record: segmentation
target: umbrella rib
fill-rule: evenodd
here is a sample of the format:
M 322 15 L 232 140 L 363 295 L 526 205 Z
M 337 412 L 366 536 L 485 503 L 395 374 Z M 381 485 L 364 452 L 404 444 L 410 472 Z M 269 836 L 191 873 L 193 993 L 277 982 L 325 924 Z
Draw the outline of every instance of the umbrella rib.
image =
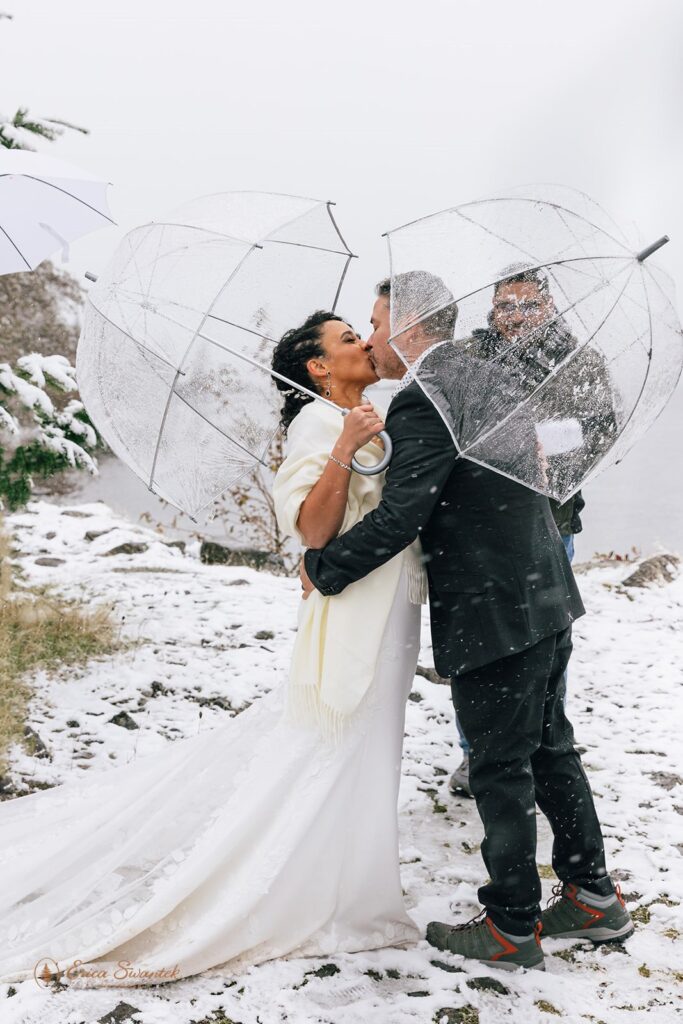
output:
M 273 240 L 271 236 L 284 230 L 301 218 L 308 216 L 311 212 L 324 204 L 324 201 L 318 200 L 309 200 L 316 204 L 307 210 L 300 212 L 277 226 L 266 236 L 261 240 L 265 242 Z M 298 197 L 289 197 L 293 199 Z
M 26 174 L 22 176 L 40 183 L 46 186 L 54 189 L 60 192 L 76 202 L 86 207 L 114 225 L 117 223 L 109 216 L 76 195 L 63 188 L 51 182 L 33 175 Z
M 210 313 L 204 314 L 204 319 L 210 319 L 228 325 L 277 345 L 277 339 L 272 338 L 257 331 Z M 182 322 L 157 309 L 154 311 L 156 316 L 176 326 L 189 330 Z M 199 311 L 189 306 L 169 300 L 165 304 L 192 312 L 198 313 Z M 137 293 L 128 293 L 133 299 Z M 199 336 L 206 341 L 206 336 L 200 334 Z
M 184 396 L 175 391 L 175 396 L 197 415 L 225 438 L 241 450 L 264 466 L 268 466 L 261 458 L 257 456 L 233 437 L 222 430 L 191 404 Z
M 584 256 L 589 256 L 586 250 L 585 245 L 578 237 L 571 224 L 567 221 L 561 208 L 557 207 L 555 211 L 562 224 L 572 237 L 575 243 L 584 254 Z M 566 293 L 560 281 L 558 281 L 556 276 L 552 275 L 554 281 L 556 286 L 562 293 L 567 300 L 569 298 Z M 582 317 L 577 310 L 577 316 L 580 320 L 583 327 L 587 329 Z M 600 279 L 600 274 L 598 270 L 598 279 Z
M 492 471 L 516 483 L 529 487 L 529 482 L 523 480 L 518 476 L 516 476 L 498 467 L 492 470 Z M 468 454 L 465 448 L 459 456 L 475 464 L 480 466 L 485 469 L 491 470 L 492 468 L 490 464 Z
M 231 354 L 245 362 L 266 373 L 271 377 L 286 383 L 296 390 L 307 395 L 312 398 L 319 401 L 340 412 L 341 407 L 317 393 L 296 382 L 246 355 L 207 335 L 198 333 L 197 336 L 218 348 Z M 272 340 L 266 338 L 263 340 Z
M 255 336 L 268 341 L 274 344 L 277 344 L 277 340 L 252 329 L 212 314 L 207 314 L 207 318 L 227 325 Z M 206 338 L 202 334 L 201 337 Z
M 579 297 L 576 301 L 559 311 L 555 317 L 535 329 L 521 338 L 514 341 L 501 352 L 491 358 L 490 362 L 495 362 L 500 360 L 516 347 L 531 340 L 537 335 L 551 327 L 559 321 L 569 312 L 581 303 L 595 294 L 613 283 L 615 279 L 609 280 L 602 280 L 600 283 L 595 285 L 590 291 Z
M 524 256 L 532 260 L 536 264 L 538 260 L 534 253 L 532 253 L 513 242 L 477 221 L 474 218 L 466 216 L 461 210 L 456 210 L 455 213 L 464 220 L 478 228 L 497 240 L 501 241 L 515 249 Z
M 542 388 L 569 362 L 575 357 L 577 353 L 584 349 L 601 329 L 619 302 L 634 273 L 634 268 L 612 306 L 591 336 L 587 338 L 554 367 L 552 371 L 537 385 L 531 393 L 527 396 L 498 423 L 474 441 L 473 445 L 481 443 L 507 423 L 509 419 L 530 402 L 538 392 Z
M 264 240 L 264 244 L 280 244 L 306 248 L 317 251 L 348 257 L 353 255 L 348 250 L 346 251 L 333 250 L 325 247 L 279 239 L 268 238 Z
M 641 386 L 640 390 L 629 415 L 618 436 L 622 435 L 631 421 L 635 412 L 638 407 L 645 389 L 652 365 L 652 316 L 649 298 L 642 274 L 641 275 L 641 283 L 646 302 L 648 314 L 650 343 L 647 352 L 648 359 L 647 368 Z
M 447 208 L 425 217 L 415 219 L 385 233 L 387 236 L 412 226 L 423 221 L 427 221 L 449 213 L 459 213 L 462 209 L 497 202 L 523 202 L 537 205 L 539 201 L 519 196 L 497 196 L 464 204 L 460 207 Z M 572 216 L 583 221 L 603 234 L 622 248 L 627 250 L 632 257 L 628 246 L 594 223 L 586 218 L 557 203 L 553 203 L 546 200 L 541 200 L 542 205 L 552 208 L 564 210 Z M 477 221 L 470 221 L 480 227 L 482 227 Z M 605 212 L 598 206 L 603 214 Z
M 14 241 L 4 228 L 0 224 L 0 230 L 10 243 L 20 257 L 26 265 L 29 270 L 33 270 L 32 269 L 31 265 Z
M 345 278 L 348 268 L 353 257 L 350 253 L 346 260 L 338 285 L 337 289 L 331 309 L 332 313 L 336 312 L 336 308 L 337 304 Z
M 149 487 L 152 488 L 161 442 L 171 402 L 181 371 L 182 364 L 188 357 L 190 351 L 201 331 L 207 319 L 211 315 L 211 311 L 243 265 L 245 261 L 259 246 L 253 244 L 249 250 L 244 254 L 227 279 L 219 289 L 190 342 L 177 369 L 175 377 L 170 389 L 162 417 L 154 453 L 150 474 Z
M 452 305 L 456 304 L 493 286 L 506 278 L 502 277 L 493 280 L 475 289 L 439 306 L 411 322 L 389 338 L 389 342 L 392 342 L 402 334 L 416 326 L 428 317 Z M 597 259 L 614 260 L 622 260 L 628 263 L 632 262 L 632 257 L 618 256 L 602 256 L 598 257 L 583 257 L 538 264 L 525 269 L 531 271 L 545 269 L 550 267 L 587 261 L 592 262 Z
M 343 236 L 342 235 L 331 208 L 332 204 L 330 202 L 326 202 L 327 210 L 330 219 L 338 236 L 344 247 L 347 253 L 351 254 L 351 251 Z
M 208 227 L 204 227 L 200 225 L 168 221 L 153 221 L 145 226 L 154 227 L 175 227 L 204 233 L 220 239 L 228 239 L 250 247 L 249 251 L 254 247 L 261 248 L 261 244 L 241 237 L 216 230 Z
M 112 320 L 97 307 L 89 296 L 88 301 L 98 315 L 102 317 L 106 322 L 126 336 L 130 340 L 139 348 L 149 353 L 157 359 L 182 376 L 185 376 L 185 372 L 178 369 L 174 364 L 167 360 L 150 347 L 144 344 L 119 325 Z
M 518 250 L 523 255 L 531 259 L 534 263 L 538 262 L 534 253 L 529 252 L 510 240 L 488 228 L 472 218 L 466 216 L 460 212 L 456 211 L 462 218 L 485 232 L 493 237 Z M 538 266 L 548 266 L 563 265 L 569 262 L 573 262 L 571 256 L 568 260 L 554 259 Z M 552 204 L 547 204 L 549 208 L 554 209 L 557 215 L 562 219 L 560 211 L 568 212 L 562 207 Z M 577 262 L 584 260 L 592 261 L 600 257 L 595 257 L 586 256 L 575 258 Z M 631 256 L 630 253 L 628 257 L 621 256 L 606 258 L 613 259 L 629 259 Z M 596 228 L 589 222 L 585 222 L 590 224 L 590 226 Z M 565 222 L 565 226 L 570 230 L 568 227 Z M 584 247 L 579 243 L 582 249 Z M 572 230 L 572 235 L 575 236 Z
M 136 259 L 136 254 L 145 242 L 150 233 L 151 225 L 145 225 L 146 231 L 142 228 L 140 229 L 140 235 L 135 241 L 134 245 L 131 244 L 129 233 L 124 240 L 128 245 L 130 250 L 127 256 L 126 271 L 131 265 L 137 278 L 140 288 L 143 289 L 144 287 Z M 125 293 L 125 289 L 121 289 L 117 287 L 113 293 L 113 298 L 119 311 L 122 322 L 126 324 L 126 327 L 130 333 L 135 329 L 136 325 L 140 318 L 139 311 L 137 315 L 129 318 L 125 312 L 120 300 L 121 292 Z
M 670 299 L 660 284 L 654 276 L 650 267 L 642 264 L 644 270 L 648 275 L 649 278 L 661 295 L 674 315 L 674 318 L 677 319 L 677 312 Z M 668 324 L 661 317 L 657 317 L 663 324 L 671 329 L 677 330 L 673 328 Z M 647 289 L 644 288 L 645 292 L 647 296 Z

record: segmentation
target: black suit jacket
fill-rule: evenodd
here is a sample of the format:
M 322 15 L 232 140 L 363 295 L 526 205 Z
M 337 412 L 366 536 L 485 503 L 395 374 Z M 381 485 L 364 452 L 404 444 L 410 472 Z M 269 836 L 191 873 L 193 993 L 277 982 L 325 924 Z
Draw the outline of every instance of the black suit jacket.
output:
M 385 424 L 395 446 L 380 505 L 355 526 L 320 550 L 310 549 L 305 554 L 306 570 L 317 589 L 324 595 L 336 594 L 398 553 L 419 535 L 428 571 L 433 649 L 436 669 L 443 676 L 456 676 L 520 651 L 567 627 L 584 609 L 563 544 L 553 520 L 548 499 L 526 487 L 462 457 L 457 459 L 453 441 L 438 410 L 414 382 L 393 398 Z M 455 401 L 465 375 L 461 374 L 449 400 Z M 476 417 L 480 423 L 488 415 L 480 410 Z M 436 350 L 449 359 L 456 355 Z

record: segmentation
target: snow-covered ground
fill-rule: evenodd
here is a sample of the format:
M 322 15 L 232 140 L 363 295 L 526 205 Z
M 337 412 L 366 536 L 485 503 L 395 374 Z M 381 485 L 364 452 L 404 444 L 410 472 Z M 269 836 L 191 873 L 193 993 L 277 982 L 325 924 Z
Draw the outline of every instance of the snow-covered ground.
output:
M 589 613 L 577 623 L 569 686 L 571 714 L 604 825 L 610 865 L 639 924 L 625 947 L 593 947 L 587 941 L 545 940 L 546 972 L 513 973 L 491 970 L 436 952 L 426 944 L 321 960 L 297 959 L 261 965 L 236 978 L 217 972 L 155 988 L 47 991 L 33 982 L 0 987 L 0 1020 L 5 1024 L 70 1024 L 133 1020 L 144 1023 L 351 1024 L 371 1021 L 380 1024 L 491 1024 L 510 1019 L 528 1024 L 639 1021 L 649 1009 L 658 1024 L 676 1020 L 683 1009 L 683 773 L 681 702 L 683 675 L 683 579 L 642 591 L 618 586 L 633 567 L 612 563 L 591 568 L 578 579 Z M 103 771 L 178 739 L 216 726 L 271 688 L 283 685 L 294 632 L 299 591 L 297 581 L 244 569 L 201 565 L 195 554 L 164 545 L 164 536 L 131 524 L 100 504 L 64 507 L 38 503 L 9 519 L 28 581 L 55 585 L 64 594 L 110 604 L 127 643 L 116 655 L 55 675 L 37 674 L 29 721 L 51 752 L 51 761 L 13 750 L 12 773 L 18 783 L 56 783 L 79 771 Z M 401 795 L 402 873 L 408 907 L 421 928 L 432 918 L 463 921 L 477 912 L 476 889 L 486 875 L 478 850 L 482 830 L 473 803 L 448 794 L 448 775 L 458 761 L 449 688 L 418 676 L 409 702 Z M 553 884 L 549 830 L 540 818 L 539 862 L 547 897 Z M 421 665 L 432 665 L 428 622 L 425 614 Z M 140 726 L 132 730 L 108 721 L 123 710 Z M 107 554 L 127 541 L 147 547 L 133 554 Z M 89 541 L 85 531 L 108 531 Z

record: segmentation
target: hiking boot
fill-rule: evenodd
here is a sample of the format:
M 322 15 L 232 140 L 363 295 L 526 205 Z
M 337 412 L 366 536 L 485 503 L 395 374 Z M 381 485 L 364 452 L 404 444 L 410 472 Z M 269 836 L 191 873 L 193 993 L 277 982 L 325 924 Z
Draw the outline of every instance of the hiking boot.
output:
M 488 966 L 511 970 L 521 967 L 545 970 L 543 953 L 540 942 L 541 924 L 539 920 L 534 931 L 524 935 L 514 935 L 497 928 L 485 910 L 475 918 L 466 924 L 454 926 L 438 922 L 429 923 L 426 934 L 427 941 L 440 950 L 447 951 L 481 962 Z
M 618 885 L 612 893 L 603 897 L 571 883 L 560 882 L 553 889 L 553 897 L 542 915 L 543 933 L 544 937 L 566 938 L 575 936 L 588 938 L 595 943 L 622 942 L 634 933 L 634 926 Z
M 453 773 L 449 781 L 449 788 L 451 793 L 455 795 L 461 794 L 469 798 L 473 797 L 469 782 L 469 753 L 465 753 L 460 765 Z

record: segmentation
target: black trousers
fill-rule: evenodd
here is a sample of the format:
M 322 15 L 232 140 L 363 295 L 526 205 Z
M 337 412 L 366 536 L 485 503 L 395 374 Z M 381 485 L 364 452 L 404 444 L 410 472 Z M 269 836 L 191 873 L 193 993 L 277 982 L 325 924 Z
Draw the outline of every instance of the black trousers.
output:
M 455 709 L 470 746 L 470 784 L 485 831 L 481 852 L 491 880 L 479 890 L 479 899 L 498 927 L 517 935 L 529 932 L 540 915 L 541 885 L 536 865 L 536 803 L 548 819 L 554 835 L 552 862 L 557 877 L 605 894 L 612 890 L 606 871 L 603 838 L 586 774 L 574 746 L 574 733 L 564 711 L 565 673 L 572 649 L 570 627 L 525 650 L 452 679 L 451 684 Z

